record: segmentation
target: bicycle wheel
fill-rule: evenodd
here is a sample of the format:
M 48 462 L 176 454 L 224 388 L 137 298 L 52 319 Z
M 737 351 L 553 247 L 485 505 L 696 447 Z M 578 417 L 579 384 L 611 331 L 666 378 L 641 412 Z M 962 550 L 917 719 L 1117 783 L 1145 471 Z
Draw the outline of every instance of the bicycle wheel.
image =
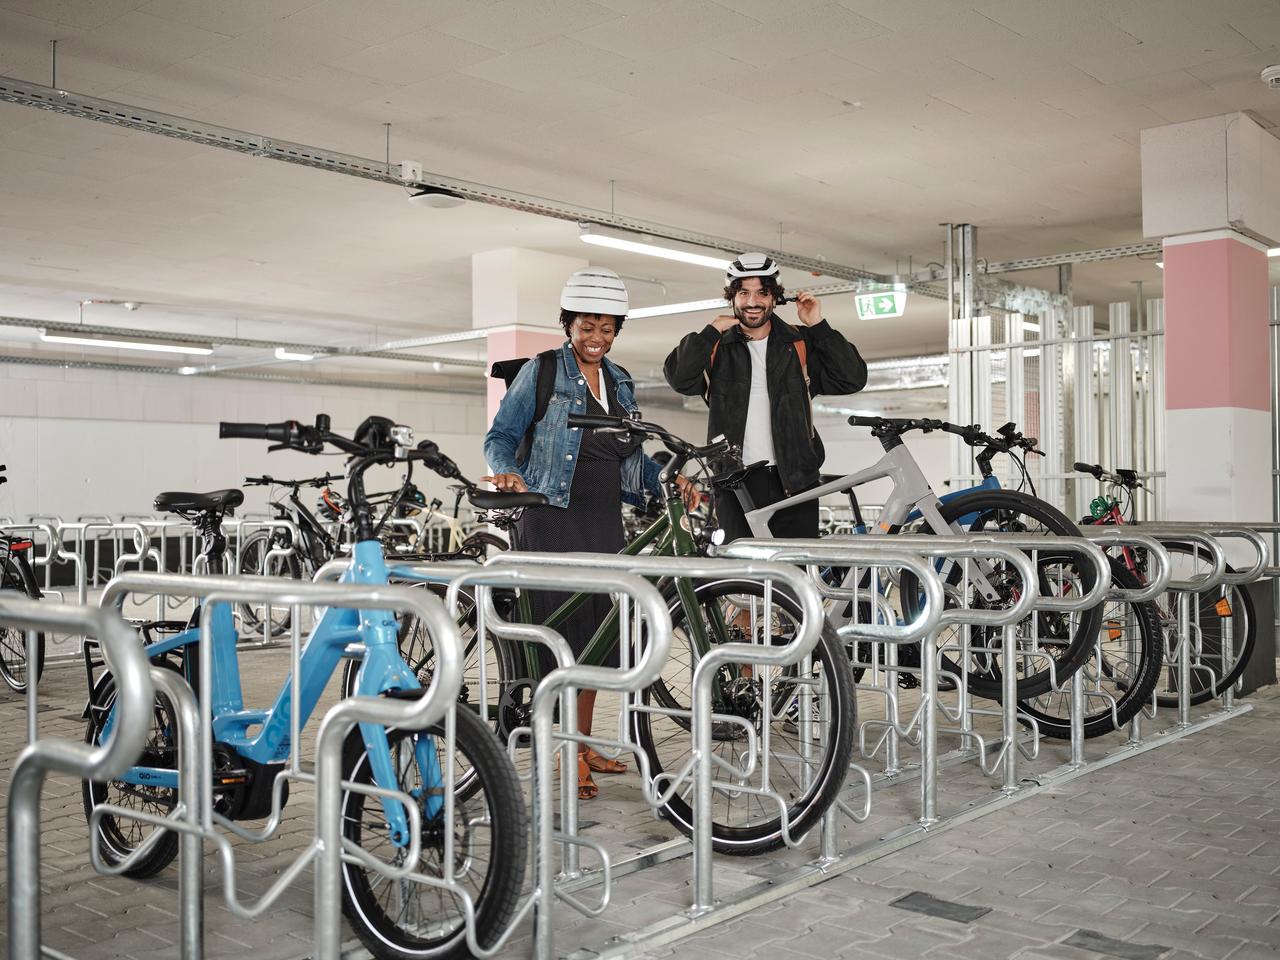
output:
M 457 883 L 474 900 L 477 940 L 481 946 L 492 946 L 511 919 L 525 874 L 528 820 L 514 770 L 494 735 L 473 712 L 457 710 L 453 761 L 459 780 L 467 770 L 477 787 L 465 799 L 457 797 L 453 823 L 445 824 L 443 809 L 433 817 L 422 812 L 420 858 L 413 871 L 435 879 L 441 878 L 446 831 L 454 837 L 453 868 Z M 470 956 L 465 939 L 464 914 L 459 897 L 444 888 L 410 880 L 393 880 L 357 860 L 345 859 L 343 866 L 343 911 L 362 944 L 378 958 L 449 958 Z M 342 814 L 344 841 L 356 844 L 375 859 L 398 868 L 406 866 L 405 849 L 392 843 L 381 802 L 355 790 L 343 793 Z M 415 737 L 431 737 L 441 765 L 448 762 L 441 723 L 419 733 L 390 729 L 388 735 L 400 790 L 418 798 L 434 796 L 415 759 Z M 366 785 L 373 782 L 365 746 L 357 731 L 347 741 L 343 780 Z
M 26 693 L 29 670 L 26 630 L 0 624 L 0 678 L 14 693 Z M 28 565 L 7 549 L 0 557 L 0 590 L 12 591 L 32 599 L 40 599 L 42 595 L 35 582 L 33 574 Z M 45 639 L 43 631 L 36 631 L 34 642 L 35 665 L 34 674 L 37 685 L 42 672 L 45 650 Z
M 1100 606 L 1080 613 L 1038 612 L 1017 624 L 1019 651 L 1017 692 L 1020 701 L 1050 692 L 1055 678 L 1060 686 L 1087 658 L 1103 618 Z M 941 516 L 954 529 L 970 532 L 1002 532 L 1079 537 L 1078 527 L 1052 505 L 1013 490 L 974 490 L 940 505 Z M 941 669 L 960 675 L 962 660 L 967 660 L 969 692 L 997 701 L 1001 696 L 1001 681 L 997 672 L 1004 635 L 1003 628 L 970 627 L 968 652 L 960 654 L 963 630 L 951 626 L 939 639 Z M 993 600 L 983 595 L 972 583 L 965 584 L 963 563 L 941 564 L 949 604 L 985 609 L 1011 606 L 1015 601 L 1019 575 L 997 563 L 985 574 L 1000 596 Z M 1036 555 L 1040 595 L 1060 597 L 1092 590 L 1097 578 L 1096 570 L 1073 554 L 1039 550 Z M 920 595 L 912 574 L 902 573 L 902 598 L 908 620 L 919 610 Z
M 1190 703 L 1195 706 L 1220 696 L 1237 681 L 1251 658 L 1256 641 L 1257 617 L 1249 593 L 1241 587 L 1224 585 L 1193 593 L 1191 600 L 1192 645 L 1191 652 Z M 1177 592 L 1168 592 L 1157 603 L 1165 638 L 1165 667 L 1157 691 L 1156 701 L 1161 707 L 1178 706 L 1178 670 L 1177 663 L 1178 617 Z M 1170 555 L 1173 579 L 1184 580 L 1206 571 L 1210 565 L 1203 551 L 1198 552 L 1190 543 L 1176 542 L 1163 544 Z M 1227 572 L 1236 572 L 1229 564 Z
M 1101 628 L 1092 649 L 1092 655 L 1081 669 L 1085 709 L 1083 728 L 1085 738 L 1097 737 L 1123 727 L 1149 702 L 1161 669 L 1163 647 L 1159 616 L 1153 603 L 1107 601 L 1103 608 Z M 1069 688 L 1019 702 L 1020 715 L 1034 718 L 1042 735 L 1069 740 L 1071 697 Z M 1142 582 L 1118 560 L 1111 559 L 1113 585 L 1127 589 L 1138 589 Z
M 805 664 L 780 670 L 734 662 L 721 669 L 714 682 L 715 713 L 736 718 L 713 723 L 713 751 L 720 760 L 736 769 L 742 765 L 747 743 L 746 725 L 755 731 L 758 744 L 767 729 L 770 785 L 785 801 L 790 834 L 796 838 L 814 826 L 840 791 L 849 764 L 856 721 L 848 654 L 832 628 L 824 621 L 821 640 Z M 690 719 L 663 711 L 687 711 L 691 708 L 692 676 L 699 657 L 684 604 L 673 594 L 668 603 L 673 623 L 673 645 L 661 678 L 642 693 L 642 709 L 633 714 L 633 738 L 645 753 L 659 790 L 667 790 L 691 757 Z M 744 580 L 721 580 L 696 584 L 696 607 L 713 643 L 748 642 L 754 637 L 776 646 L 788 643 L 794 635 L 800 616 L 797 602 L 775 590 L 773 613 L 768 624 L 763 623 L 763 583 Z M 713 846 L 718 852 L 749 856 L 783 846 L 783 821 L 777 804 L 766 797 L 737 790 L 725 782 L 733 775 L 718 766 L 713 807 Z M 692 833 L 692 781 L 680 783 L 661 811 L 684 834 Z M 808 697 L 810 716 L 802 716 L 802 698 Z M 753 786 L 760 786 L 758 775 L 752 775 Z
M 271 556 L 271 551 L 286 545 L 281 535 L 265 530 L 259 530 L 246 537 L 241 548 L 238 572 L 243 575 L 269 576 L 296 579 L 302 579 L 301 566 L 297 556 L 292 554 Z M 263 603 L 240 603 L 235 606 L 239 613 L 244 634 L 264 634 L 263 616 L 267 607 Z M 270 637 L 282 636 L 289 628 L 291 615 L 289 607 L 270 607 Z
M 86 819 L 100 805 L 108 804 L 157 816 L 168 816 L 177 805 L 178 791 L 172 788 L 132 784 L 117 780 L 99 782 L 85 780 L 82 785 L 82 798 Z M 167 697 L 157 694 L 152 714 L 151 730 L 136 765 L 176 770 L 178 756 L 177 725 L 173 708 Z M 104 861 L 111 865 L 119 864 L 143 844 L 158 828 L 127 817 L 110 814 L 103 817 L 93 841 L 97 843 Z M 177 856 L 180 836 L 174 831 L 161 830 L 162 835 L 151 850 L 123 874 L 134 879 L 145 879 L 158 873 Z M 90 706 L 84 741 L 91 746 L 100 745 L 102 731 L 117 694 L 114 678 L 108 678 Z M 154 660 L 153 664 L 177 671 L 173 664 Z

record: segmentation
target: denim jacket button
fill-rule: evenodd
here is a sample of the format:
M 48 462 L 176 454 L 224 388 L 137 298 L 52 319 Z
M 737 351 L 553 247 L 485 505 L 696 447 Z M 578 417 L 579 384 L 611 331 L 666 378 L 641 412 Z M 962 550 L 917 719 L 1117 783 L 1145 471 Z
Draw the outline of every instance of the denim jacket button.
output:
M 571 454 L 567 454 L 565 458 L 567 460 L 571 460 L 573 459 L 573 455 Z
M 577 398 L 576 400 L 575 398 L 575 403 L 580 405 L 584 402 L 581 398 Z
M 580 378 L 578 381 L 578 385 L 584 385 L 585 381 L 584 380 Z

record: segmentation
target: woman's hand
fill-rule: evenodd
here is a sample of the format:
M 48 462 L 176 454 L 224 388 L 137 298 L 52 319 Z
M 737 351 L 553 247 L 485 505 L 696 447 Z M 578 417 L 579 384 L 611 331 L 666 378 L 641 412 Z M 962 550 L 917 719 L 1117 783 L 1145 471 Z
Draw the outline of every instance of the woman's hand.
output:
M 677 475 L 675 482 L 680 495 L 688 512 L 693 512 L 702 503 L 702 495 L 698 487 L 697 483 L 681 475 Z
M 500 473 L 490 476 L 484 476 L 479 479 L 483 482 L 490 482 L 501 492 L 522 493 L 529 492 L 523 479 L 519 474 L 511 473 Z

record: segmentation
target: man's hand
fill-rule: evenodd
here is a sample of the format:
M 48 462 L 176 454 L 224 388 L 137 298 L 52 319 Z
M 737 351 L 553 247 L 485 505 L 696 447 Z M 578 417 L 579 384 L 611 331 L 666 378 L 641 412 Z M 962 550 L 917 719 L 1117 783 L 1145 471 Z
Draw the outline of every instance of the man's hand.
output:
M 512 473 L 500 473 L 492 476 L 484 476 L 479 479 L 483 482 L 490 482 L 501 492 L 523 493 L 528 491 L 526 484 L 520 475 Z
M 713 320 L 711 325 L 722 333 L 726 332 L 739 324 L 738 319 L 734 316 L 728 316 L 722 315 L 717 317 Z
M 822 321 L 821 304 L 819 298 L 807 292 L 800 292 L 796 298 L 796 307 L 798 319 L 806 326 L 812 326 Z

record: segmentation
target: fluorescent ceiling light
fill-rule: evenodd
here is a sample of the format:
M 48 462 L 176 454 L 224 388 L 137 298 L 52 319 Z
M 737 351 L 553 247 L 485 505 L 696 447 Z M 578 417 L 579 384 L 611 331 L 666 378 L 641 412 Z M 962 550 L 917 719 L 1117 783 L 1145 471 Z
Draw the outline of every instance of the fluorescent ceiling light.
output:
M 667 304 L 630 310 L 627 315 L 627 319 L 631 319 L 687 313 L 715 309 L 727 309 L 728 304 L 725 300 L 718 298 L 704 300 Z
M 314 359 L 314 354 L 308 353 L 291 351 L 283 347 L 276 347 L 273 355 L 278 359 L 286 361 L 309 361 Z
M 1280 257 L 1280 247 L 1267 249 L 1267 256 L 1272 258 L 1276 257 Z
M 583 224 L 581 228 L 580 240 L 587 243 L 671 260 L 699 265 L 726 271 L 730 263 L 728 260 L 646 242 L 626 236 L 602 232 L 601 228 Z
M 107 334 L 89 333 L 79 334 L 72 332 L 50 332 L 41 329 L 41 340 L 47 342 L 111 348 L 198 355 L 209 355 L 214 351 L 211 345 L 177 343 L 171 341 L 153 340 L 119 337 Z

